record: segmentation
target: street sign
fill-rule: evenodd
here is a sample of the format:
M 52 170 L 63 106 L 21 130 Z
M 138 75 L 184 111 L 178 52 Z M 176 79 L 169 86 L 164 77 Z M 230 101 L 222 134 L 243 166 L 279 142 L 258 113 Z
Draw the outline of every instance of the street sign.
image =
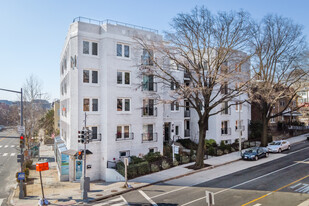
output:
M 18 154 L 17 157 L 17 162 L 22 162 L 24 159 L 24 155 L 22 154 Z
M 25 173 L 18 173 L 18 180 L 25 180 Z
M 36 163 L 36 171 L 42 171 L 49 170 L 49 167 L 48 162 L 44 162 L 46 163 Z
M 175 154 L 179 154 L 179 146 L 174 145 L 174 152 Z
M 206 195 L 206 202 L 208 206 L 212 206 L 215 205 L 214 198 L 214 193 L 209 191 L 205 191 Z
M 25 127 L 23 126 L 18 126 L 18 132 L 21 133 L 25 133 Z
M 124 165 L 128 166 L 129 165 L 129 161 L 128 158 L 124 158 Z

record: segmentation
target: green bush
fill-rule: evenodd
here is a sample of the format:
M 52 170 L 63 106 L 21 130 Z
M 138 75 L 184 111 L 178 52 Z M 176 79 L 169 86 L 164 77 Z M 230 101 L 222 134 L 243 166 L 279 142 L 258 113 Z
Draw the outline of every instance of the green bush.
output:
M 136 165 L 132 164 L 128 166 L 127 171 L 128 178 L 130 179 L 138 176 L 137 168 Z
M 152 163 L 153 162 L 158 161 L 162 159 L 162 157 L 160 153 L 161 152 L 156 152 L 154 153 L 148 153 L 148 154 L 144 156 L 144 159 L 148 162 Z
M 120 161 L 116 163 L 116 170 L 123 176 L 125 176 L 125 167 L 123 162 L 121 161 Z
M 144 175 L 150 173 L 149 164 L 148 162 L 141 162 L 141 163 L 134 165 L 136 169 L 138 175 Z
M 215 155 L 215 150 L 213 146 L 211 146 L 207 148 L 208 154 L 208 155 L 213 156 Z
M 160 171 L 160 170 L 159 166 L 155 164 L 151 164 L 151 172 L 156 172 Z
M 130 156 L 131 162 L 133 164 L 138 164 L 142 162 L 145 162 L 145 160 L 141 158 L 134 156 Z
M 162 167 L 163 169 L 167 169 L 170 168 L 170 164 L 165 160 L 163 160 L 162 163 Z
M 215 140 L 213 139 L 205 139 L 205 146 L 206 148 L 211 147 L 217 147 L 217 144 Z
M 174 166 L 178 166 L 179 164 L 180 163 L 176 160 L 174 160 L 173 163 Z
M 163 151 L 163 156 L 168 157 L 170 157 L 171 159 L 172 155 L 172 147 L 171 146 L 166 144 L 165 146 L 164 144 Z
M 196 159 L 196 155 L 195 154 L 191 156 L 191 161 L 195 161 Z
M 185 163 L 183 164 L 188 163 L 190 162 L 190 158 L 187 156 L 182 156 L 182 163 Z
M 178 142 L 184 147 L 188 149 L 190 149 L 197 150 L 198 146 L 195 142 L 191 141 L 191 139 L 178 139 L 177 142 Z

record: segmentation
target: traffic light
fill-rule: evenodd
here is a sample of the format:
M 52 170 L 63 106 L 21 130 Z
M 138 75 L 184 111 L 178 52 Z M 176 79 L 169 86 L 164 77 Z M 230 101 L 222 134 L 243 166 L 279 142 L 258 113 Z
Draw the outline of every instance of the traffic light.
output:
M 20 137 L 20 148 L 24 148 L 24 140 L 25 142 L 24 137 L 22 134 Z
M 78 151 L 78 159 L 81 160 L 82 160 L 82 152 L 80 151 Z
M 92 130 L 88 130 L 88 134 L 87 132 L 88 136 L 88 141 L 91 141 L 93 137 L 93 135 Z
M 82 143 L 83 144 L 85 140 L 85 132 L 83 129 L 82 131 L 78 131 L 78 143 Z

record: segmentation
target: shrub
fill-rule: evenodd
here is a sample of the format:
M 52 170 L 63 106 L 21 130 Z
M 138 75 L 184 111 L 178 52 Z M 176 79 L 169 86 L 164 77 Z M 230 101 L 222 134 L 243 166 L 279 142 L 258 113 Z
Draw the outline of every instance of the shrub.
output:
M 149 163 L 147 162 L 141 162 L 141 163 L 134 165 L 136 169 L 138 175 L 144 175 L 149 173 L 150 171 L 149 167 Z
M 26 159 L 24 163 L 23 163 L 26 169 L 27 168 L 31 168 L 33 161 L 33 160 L 28 159 L 27 161 Z
M 231 148 L 231 152 L 235 152 L 236 151 L 232 146 Z
M 220 149 L 224 150 L 225 148 L 226 150 L 226 145 L 224 141 L 221 141 L 220 143 L 220 147 L 219 145 Z
M 168 157 L 172 157 L 172 147 L 171 146 L 166 144 L 165 146 L 164 144 L 163 151 L 163 156 Z
M 163 169 L 167 169 L 170 168 L 170 164 L 165 160 L 163 160 L 162 163 L 162 167 Z
M 178 142 L 184 147 L 188 149 L 190 149 L 197 150 L 198 146 L 195 142 L 191 141 L 191 139 L 178 139 L 177 142 Z
M 132 164 L 128 166 L 127 171 L 128 178 L 130 179 L 138 176 L 137 168 L 136 165 Z
M 120 161 L 116 163 L 116 170 L 123 176 L 125 176 L 125 167 L 123 162 L 121 161 Z
M 191 161 L 195 161 L 196 159 L 196 155 L 195 154 L 191 156 Z
M 207 148 L 207 151 L 208 155 L 214 156 L 215 154 L 215 148 L 212 146 L 211 146 Z
M 211 147 L 217 147 L 217 144 L 215 140 L 213 139 L 205 139 L 205 144 L 206 148 Z
M 229 152 L 229 150 L 228 149 L 224 149 L 224 154 L 228 154 Z
M 217 150 L 217 155 L 219 156 L 223 155 L 223 151 L 220 149 Z
M 190 158 L 187 156 L 182 156 L 182 163 L 185 163 L 183 164 L 188 163 L 190 162 Z
M 148 154 L 144 156 L 144 159 L 148 162 L 152 163 L 153 162 L 158 161 L 162 159 L 162 157 L 160 153 L 161 152 L 156 152 L 154 153 L 148 153 Z
M 180 163 L 176 160 L 174 160 L 173 163 L 174 166 L 178 166 L 179 164 Z
M 156 172 L 160 171 L 160 170 L 159 166 L 155 164 L 151 164 L 151 172 Z
M 137 164 L 143 162 L 145 162 L 145 160 L 141 158 L 134 156 L 130 156 L 131 162 L 133 164 Z

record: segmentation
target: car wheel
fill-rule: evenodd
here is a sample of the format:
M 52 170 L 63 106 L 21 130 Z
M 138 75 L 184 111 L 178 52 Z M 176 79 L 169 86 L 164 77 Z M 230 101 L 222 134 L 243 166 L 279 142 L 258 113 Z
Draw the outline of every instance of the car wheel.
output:
M 289 151 L 291 148 L 289 144 L 288 149 Z
M 258 160 L 258 156 L 255 156 L 255 161 L 257 161 Z
M 280 152 L 282 151 L 280 147 L 278 150 L 278 153 L 282 153 Z

